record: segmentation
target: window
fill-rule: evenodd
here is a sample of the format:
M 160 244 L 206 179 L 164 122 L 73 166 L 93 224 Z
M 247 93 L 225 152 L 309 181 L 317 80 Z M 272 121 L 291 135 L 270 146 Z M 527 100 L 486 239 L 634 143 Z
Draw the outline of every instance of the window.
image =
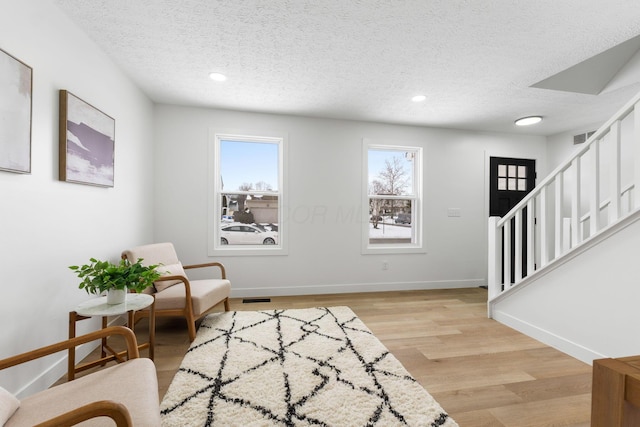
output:
M 422 211 L 422 168 L 422 148 L 413 147 L 371 144 L 365 140 L 363 152 L 365 177 L 363 184 L 365 196 L 363 201 L 366 215 L 363 222 L 363 253 L 422 252 L 421 225 Z
M 498 164 L 498 190 L 503 191 L 521 191 L 525 192 L 528 191 L 527 186 L 527 167 L 522 165 L 502 164 Z
M 233 134 L 215 134 L 213 139 L 212 180 L 209 241 L 210 255 L 241 254 L 283 254 L 283 237 L 282 216 L 284 175 L 283 170 L 284 148 L 285 137 L 248 136 Z

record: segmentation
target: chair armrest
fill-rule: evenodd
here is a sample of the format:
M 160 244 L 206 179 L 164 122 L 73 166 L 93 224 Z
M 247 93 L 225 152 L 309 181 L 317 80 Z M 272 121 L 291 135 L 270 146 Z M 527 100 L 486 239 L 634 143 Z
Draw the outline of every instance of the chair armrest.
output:
M 111 418 L 115 422 L 117 427 L 132 427 L 133 423 L 129 413 L 124 405 L 112 401 L 104 400 L 90 403 L 36 425 L 35 427 L 63 427 L 72 426 L 92 418 L 105 416 Z
M 178 275 L 168 275 L 166 276 L 162 276 L 155 282 L 161 281 L 180 280 L 184 284 L 185 288 L 185 307 L 190 310 L 191 305 L 186 302 L 191 301 L 191 289 L 189 280 L 186 276 Z
M 222 279 L 226 279 L 226 272 L 225 268 L 223 264 L 219 262 L 211 262 L 209 263 L 198 264 L 192 265 L 183 265 L 184 270 L 185 269 L 190 269 L 208 267 L 217 267 L 220 269 L 221 273 L 221 277 Z
M 159 278 L 155 280 L 155 282 L 168 281 L 175 280 L 179 280 L 186 283 L 189 281 L 187 277 L 182 275 L 164 275 Z
M 123 326 L 113 326 L 70 339 L 14 356 L 0 360 L 0 370 L 14 366 L 33 360 L 75 347 L 79 345 L 113 335 L 121 335 L 126 340 L 128 359 L 139 358 L 139 352 L 135 335 L 131 329 Z

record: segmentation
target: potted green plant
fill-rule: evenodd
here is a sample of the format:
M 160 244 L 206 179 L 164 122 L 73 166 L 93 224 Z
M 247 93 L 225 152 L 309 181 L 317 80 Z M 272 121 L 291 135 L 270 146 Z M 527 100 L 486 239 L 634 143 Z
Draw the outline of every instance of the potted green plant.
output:
M 141 264 L 142 259 L 138 259 L 134 264 L 123 258 L 118 264 L 114 264 L 108 261 L 101 261 L 94 258 L 90 258 L 90 264 L 86 264 L 81 266 L 70 266 L 69 268 L 74 271 L 81 280 L 78 288 L 83 289 L 88 293 L 98 295 L 107 291 L 107 304 L 116 304 L 124 302 L 127 290 L 132 290 L 139 293 L 152 286 L 161 275 L 157 270 L 158 265 L 145 266 Z

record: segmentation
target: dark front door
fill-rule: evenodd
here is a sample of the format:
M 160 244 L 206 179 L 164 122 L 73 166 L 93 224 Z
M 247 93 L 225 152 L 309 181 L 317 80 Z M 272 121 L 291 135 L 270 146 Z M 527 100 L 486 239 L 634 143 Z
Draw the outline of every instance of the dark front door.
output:
M 528 159 L 490 157 L 490 210 L 489 215 L 503 217 L 534 188 L 536 175 L 535 168 L 535 160 Z M 527 273 L 527 255 L 526 251 L 527 239 L 527 211 L 526 207 L 523 211 L 522 224 L 522 270 L 523 278 Z M 511 248 L 511 283 L 515 282 L 514 262 L 515 254 L 515 219 L 512 219 Z

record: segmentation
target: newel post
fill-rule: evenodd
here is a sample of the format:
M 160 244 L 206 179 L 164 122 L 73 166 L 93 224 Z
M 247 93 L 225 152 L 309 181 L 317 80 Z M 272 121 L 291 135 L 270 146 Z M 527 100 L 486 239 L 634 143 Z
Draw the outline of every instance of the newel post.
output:
M 488 281 L 487 285 L 488 289 L 488 300 L 492 299 L 501 293 L 502 289 L 501 279 L 502 265 L 501 252 L 502 254 L 502 240 L 500 230 L 497 226 L 498 221 L 502 218 L 499 217 L 489 217 L 488 224 Z

